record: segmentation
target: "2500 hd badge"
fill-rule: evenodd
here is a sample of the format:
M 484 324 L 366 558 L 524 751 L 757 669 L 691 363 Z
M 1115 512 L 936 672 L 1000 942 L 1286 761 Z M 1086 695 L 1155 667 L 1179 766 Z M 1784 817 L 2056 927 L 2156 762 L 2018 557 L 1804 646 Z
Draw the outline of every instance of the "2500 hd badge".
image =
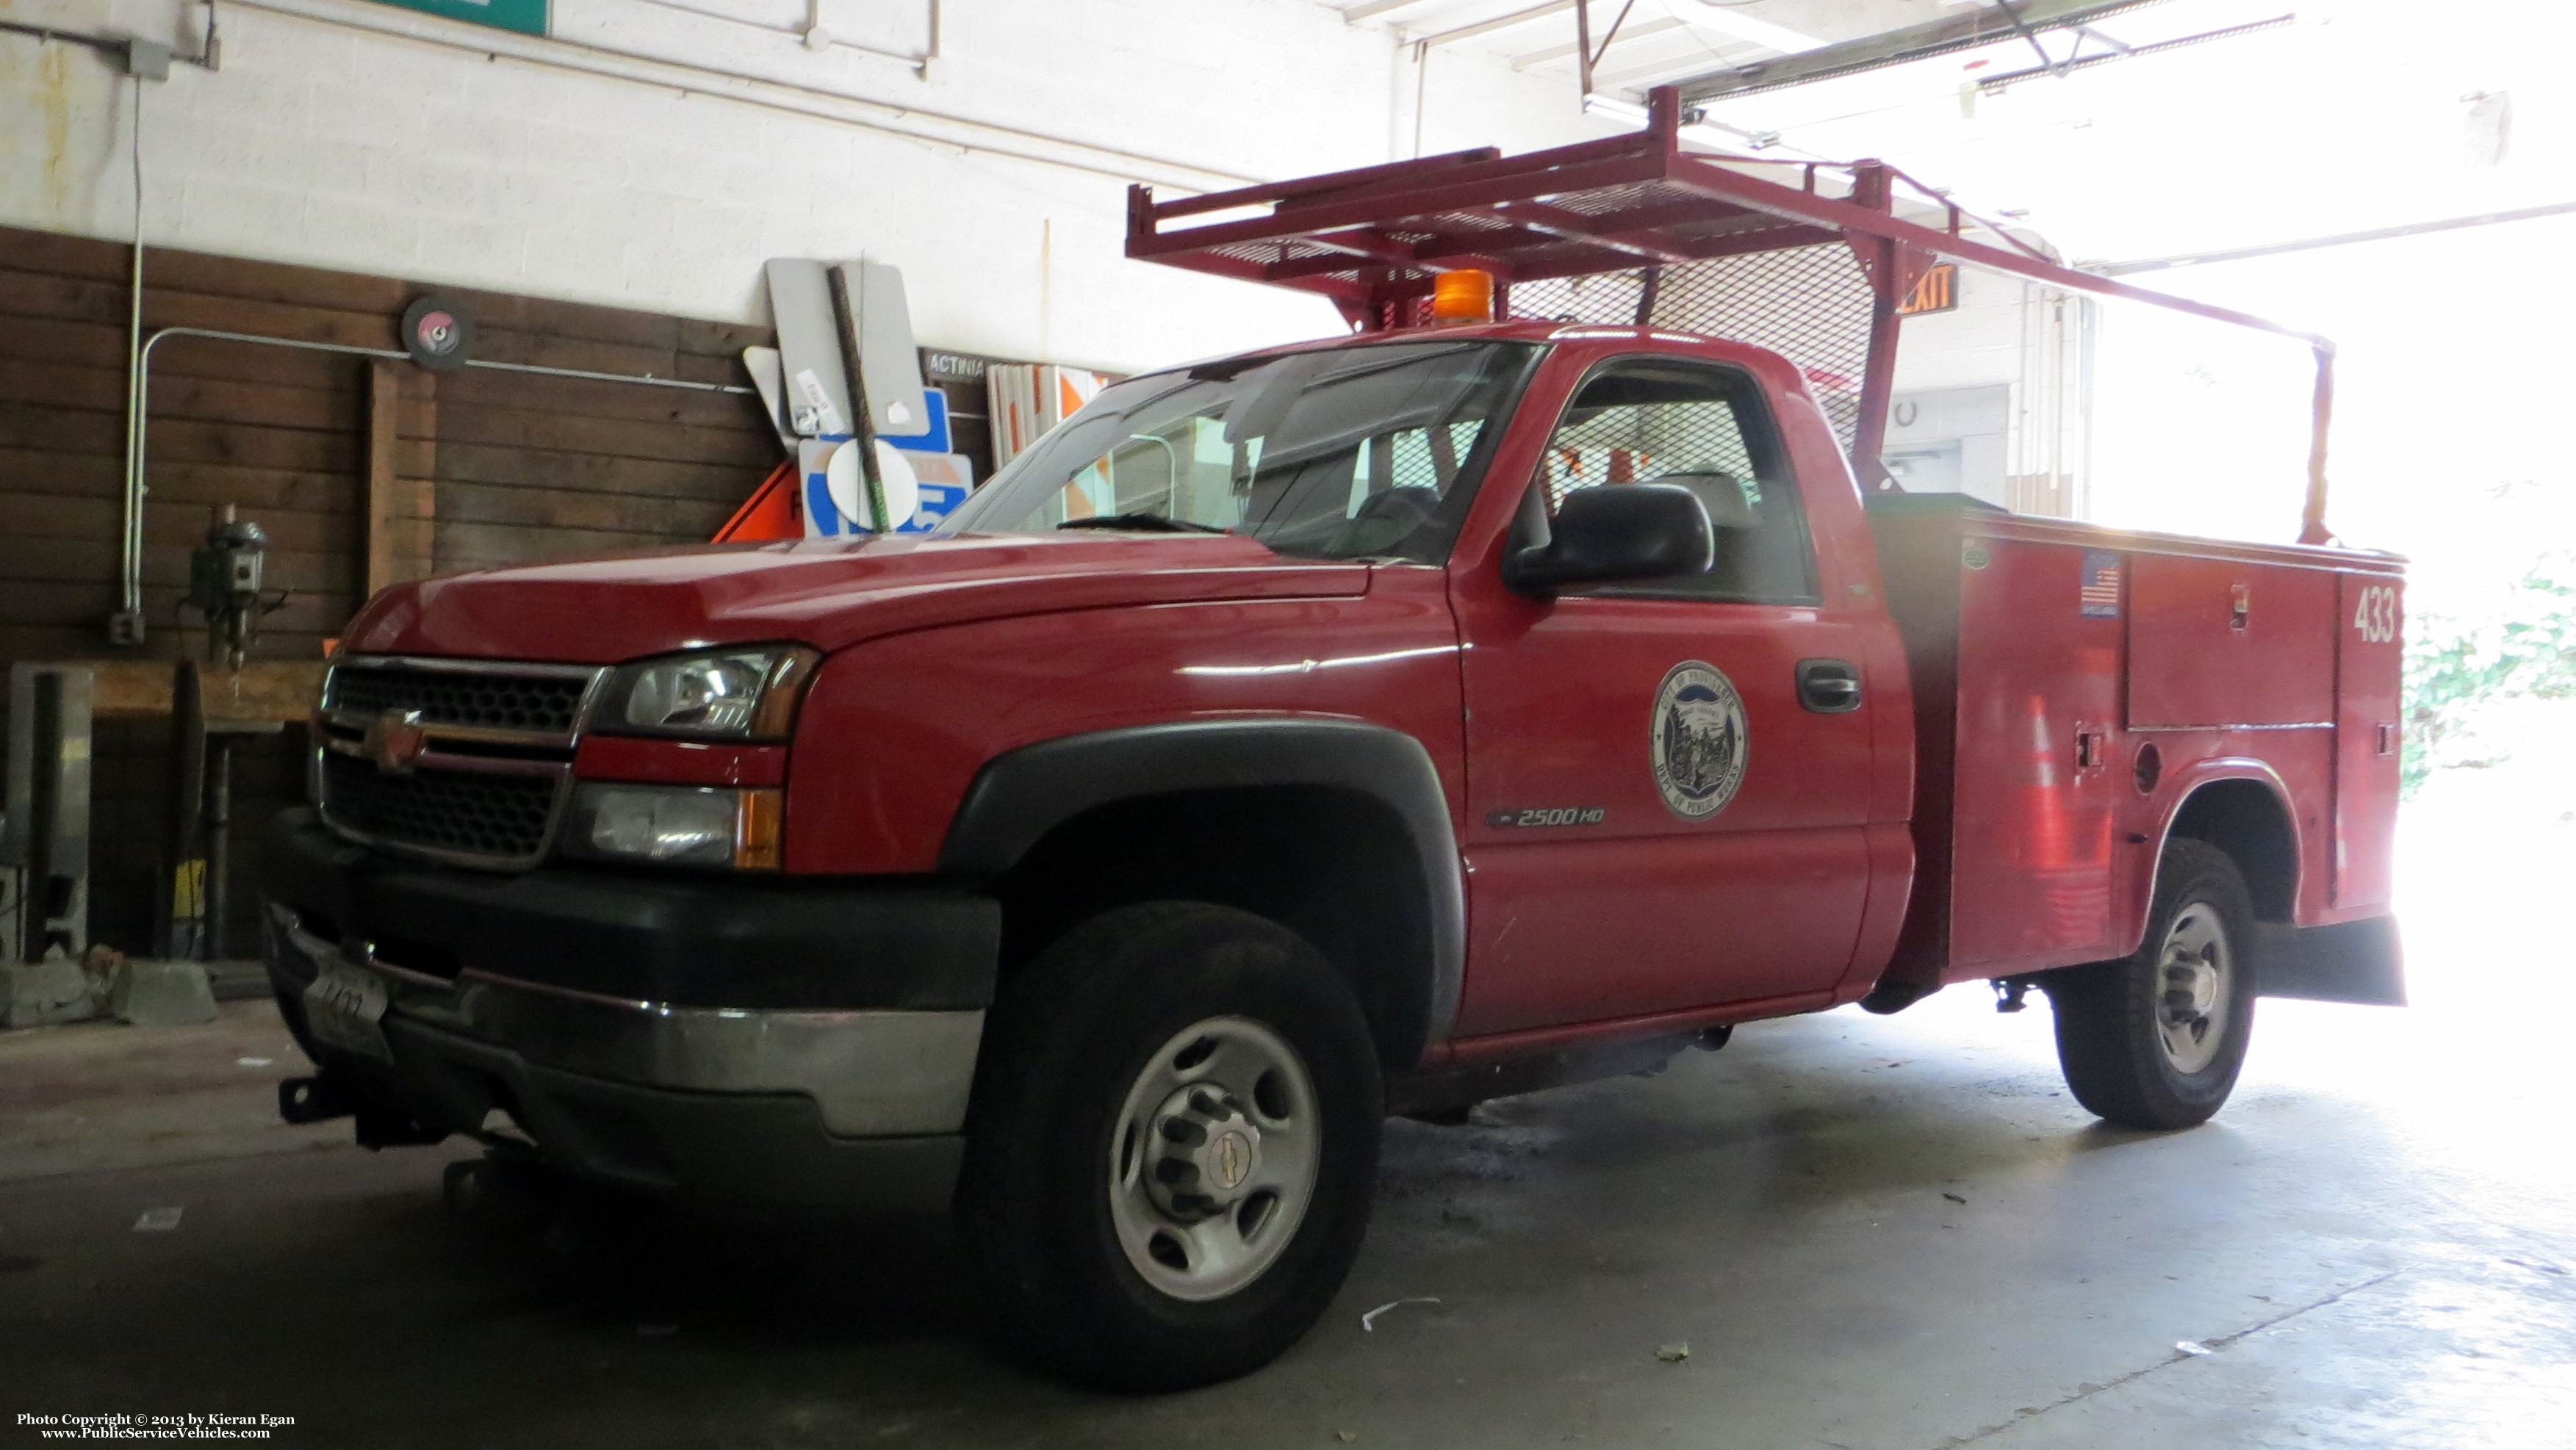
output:
M 1487 813 L 1487 826 L 1497 828 L 1554 827 L 1601 824 L 1606 818 L 1605 806 L 1501 809 Z

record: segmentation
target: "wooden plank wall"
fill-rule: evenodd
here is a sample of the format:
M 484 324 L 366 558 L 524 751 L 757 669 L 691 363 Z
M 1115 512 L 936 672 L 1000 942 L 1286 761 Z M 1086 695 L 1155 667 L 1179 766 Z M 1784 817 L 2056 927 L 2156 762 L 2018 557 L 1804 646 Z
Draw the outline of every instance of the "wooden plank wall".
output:
M 756 398 L 483 370 L 441 374 L 437 401 L 435 567 L 438 572 L 524 562 L 563 554 L 704 542 L 732 514 L 783 454 Z M 496 359 L 594 371 L 743 384 L 740 350 L 770 336 L 747 327 L 451 291 L 476 318 L 478 354 Z
M 389 489 L 379 500 L 379 563 L 396 577 L 580 553 L 704 541 L 781 456 L 753 398 L 476 369 L 432 376 L 406 363 L 347 356 L 195 338 L 165 340 L 154 353 L 144 579 L 150 636 L 141 652 L 111 650 L 102 629 L 117 601 L 129 251 L 115 243 L 0 227 L 0 662 L 202 651 L 199 622 L 177 620 L 189 553 L 218 503 L 233 502 L 270 535 L 267 583 L 294 594 L 266 623 L 257 657 L 314 659 L 360 605 L 368 573 L 370 460 Z M 393 349 L 401 313 L 423 284 L 154 248 L 146 255 L 145 330 L 185 325 L 270 337 Z M 548 366 L 741 384 L 740 349 L 770 339 L 763 329 L 441 287 L 476 323 L 476 356 Z M 171 744 L 164 720 L 105 722 L 97 740 L 92 926 L 95 938 L 132 951 L 149 947 L 165 867 Z M 238 751 L 235 860 L 256 862 L 256 837 L 276 810 L 301 799 L 300 732 Z M 235 954 L 255 950 L 254 871 L 235 880 Z M 390 430 L 370 434 L 380 388 L 391 409 Z

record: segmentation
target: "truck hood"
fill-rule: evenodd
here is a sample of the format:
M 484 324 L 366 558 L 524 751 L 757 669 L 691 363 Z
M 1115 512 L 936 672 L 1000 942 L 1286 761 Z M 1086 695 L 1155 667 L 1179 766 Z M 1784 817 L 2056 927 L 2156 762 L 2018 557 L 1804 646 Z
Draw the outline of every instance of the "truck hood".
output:
M 703 546 L 470 572 L 387 588 L 352 623 L 342 643 L 355 652 L 605 664 L 700 645 L 792 641 L 831 650 L 897 632 L 1018 615 L 1133 605 L 1364 594 L 1370 571 L 1366 564 L 1284 558 L 1250 539 L 1217 535 L 1076 532 Z

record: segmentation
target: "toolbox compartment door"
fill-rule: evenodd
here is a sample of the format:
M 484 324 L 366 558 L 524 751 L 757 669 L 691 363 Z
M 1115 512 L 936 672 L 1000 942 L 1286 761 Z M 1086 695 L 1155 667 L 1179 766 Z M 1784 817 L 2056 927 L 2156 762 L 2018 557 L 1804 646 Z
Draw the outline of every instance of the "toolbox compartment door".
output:
M 2105 735 L 2118 707 L 2120 621 L 2082 608 L 2092 553 L 2070 545 L 1996 537 L 1974 540 L 1979 557 L 1962 570 L 1956 708 L 1949 956 L 1953 967 L 2111 955 L 2113 818 L 2125 788 L 2125 772 L 2113 769 Z
M 2330 900 L 2337 909 L 2384 904 L 2391 898 L 2393 841 L 2400 785 L 2402 663 L 2402 581 L 2397 575 L 2341 574 L 2341 606 L 2338 618 L 2334 834 Z
M 2229 726 L 2327 725 L 2336 722 L 2334 671 L 2339 575 L 2327 570 L 2140 552 L 2131 556 L 2127 723 L 2131 730 Z

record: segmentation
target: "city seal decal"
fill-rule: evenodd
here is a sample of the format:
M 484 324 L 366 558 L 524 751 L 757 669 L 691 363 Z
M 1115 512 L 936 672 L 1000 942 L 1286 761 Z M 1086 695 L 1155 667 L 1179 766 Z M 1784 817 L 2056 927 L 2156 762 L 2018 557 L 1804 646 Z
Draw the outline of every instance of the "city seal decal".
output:
M 1650 759 L 1658 789 L 1667 807 L 1679 818 L 1698 821 L 1714 815 L 1727 805 L 1740 787 L 1749 761 L 1748 717 L 1736 689 L 1721 671 L 1702 661 L 1687 661 L 1673 667 L 1664 678 L 1656 696 L 1650 728 Z

